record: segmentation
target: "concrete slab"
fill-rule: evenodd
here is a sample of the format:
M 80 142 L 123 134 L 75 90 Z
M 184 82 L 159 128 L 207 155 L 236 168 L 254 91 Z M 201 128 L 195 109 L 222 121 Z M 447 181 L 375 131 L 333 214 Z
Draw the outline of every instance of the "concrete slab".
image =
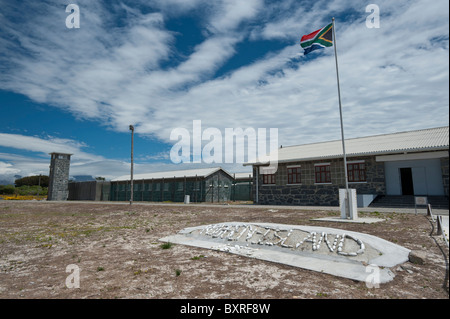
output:
M 326 217 L 322 218 L 310 219 L 313 221 L 319 221 L 334 222 L 351 223 L 355 223 L 370 224 L 384 221 L 384 219 L 378 218 L 363 217 L 359 217 L 356 219 L 344 219 L 340 217 Z
M 448 246 L 449 238 L 449 216 L 441 216 L 442 220 L 443 234 L 442 234 Z
M 366 234 L 325 227 L 289 225 L 266 223 L 254 223 L 230 222 L 228 223 L 214 224 L 188 228 L 181 230 L 178 234 L 161 238 L 160 241 L 211 249 L 235 254 L 267 261 L 274 262 L 360 281 L 365 281 L 373 284 L 384 283 L 392 280 L 394 275 L 389 268 L 404 262 L 408 261 L 409 250 L 375 236 Z

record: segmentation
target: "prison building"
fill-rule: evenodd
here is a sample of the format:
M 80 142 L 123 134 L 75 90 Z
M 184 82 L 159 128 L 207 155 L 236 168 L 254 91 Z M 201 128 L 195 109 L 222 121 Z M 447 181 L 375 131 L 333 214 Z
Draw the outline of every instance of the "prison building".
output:
M 251 172 L 249 173 L 233 173 L 234 183 L 230 186 L 232 187 L 231 192 L 231 200 L 236 201 L 253 201 L 253 194 L 252 190 L 253 184 L 253 177 Z
M 234 180 L 232 175 L 220 167 L 210 168 L 183 170 L 137 174 L 133 176 L 133 201 L 172 202 L 183 202 L 188 194 L 190 202 L 224 202 L 232 200 L 232 187 Z M 126 201 L 130 200 L 131 194 L 131 179 L 129 174 L 112 180 L 109 197 L 111 201 Z
M 47 200 L 64 201 L 68 199 L 69 192 L 68 187 L 69 178 L 70 160 L 72 154 L 62 153 L 58 153 L 54 152 L 50 153 L 51 157 L 50 165 L 49 178 L 49 182 Z
M 345 140 L 348 180 L 349 188 L 356 189 L 359 207 L 379 206 L 414 205 L 414 196 L 427 196 L 429 203 L 448 209 L 449 183 L 449 126 L 442 127 L 349 139 Z M 331 141 L 278 148 L 278 168 L 274 174 L 261 174 L 260 168 L 264 163 L 245 163 L 253 167 L 253 194 L 256 203 L 275 205 L 328 206 L 339 206 L 339 189 L 345 188 L 345 175 L 343 153 L 341 140 Z
M 68 183 L 69 193 L 68 200 L 84 200 L 105 201 L 110 201 L 110 196 L 111 182 L 107 181 L 96 180 L 94 181 L 70 182 Z

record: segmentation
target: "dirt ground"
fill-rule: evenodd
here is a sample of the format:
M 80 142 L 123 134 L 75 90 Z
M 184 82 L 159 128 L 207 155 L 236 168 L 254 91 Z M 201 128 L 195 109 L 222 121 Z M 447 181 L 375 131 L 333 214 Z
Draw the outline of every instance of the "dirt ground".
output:
M 229 205 L 210 206 L 129 204 L 19 201 L 0 201 L 0 299 L 32 299 L 115 298 L 138 299 L 144 298 L 177 299 L 220 299 L 224 298 L 239 299 L 373 299 L 409 299 L 414 298 L 437 299 L 448 299 L 448 278 L 446 274 L 449 252 L 441 236 L 431 236 L 432 224 L 425 215 L 393 213 L 358 213 L 362 217 L 379 217 L 387 220 L 376 224 L 356 224 L 310 221 L 311 218 L 338 215 L 338 212 L 244 207 Z M 377 288 L 368 288 L 365 283 L 283 265 L 230 254 L 176 244 L 164 250 L 157 239 L 174 234 L 186 227 L 231 221 L 254 222 L 268 222 L 284 224 L 313 225 L 345 229 L 374 235 L 426 255 L 424 265 L 407 262 L 391 269 L 396 275 L 394 280 Z M 79 288 L 67 288 L 66 280 L 73 270 L 65 271 L 70 264 L 79 268 Z

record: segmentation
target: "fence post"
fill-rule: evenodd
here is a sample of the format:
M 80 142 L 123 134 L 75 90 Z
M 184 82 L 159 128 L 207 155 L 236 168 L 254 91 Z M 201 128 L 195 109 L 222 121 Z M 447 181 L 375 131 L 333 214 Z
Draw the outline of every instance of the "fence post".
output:
M 427 216 L 430 216 L 432 220 L 433 222 L 434 220 L 434 216 L 433 216 L 431 204 L 428 204 L 427 207 Z
M 175 175 L 174 178 L 172 188 L 172 202 L 175 202 L 175 194 L 177 186 L 175 181 L 176 179 Z
M 252 181 L 251 174 L 249 174 L 249 187 L 248 185 L 249 191 L 249 200 L 252 200 Z
M 442 224 L 442 217 L 441 215 L 437 215 L 437 233 L 435 234 L 440 235 L 442 235 L 443 231 Z
M 235 172 L 233 175 L 232 188 L 233 203 L 234 202 L 236 201 L 236 183 Z

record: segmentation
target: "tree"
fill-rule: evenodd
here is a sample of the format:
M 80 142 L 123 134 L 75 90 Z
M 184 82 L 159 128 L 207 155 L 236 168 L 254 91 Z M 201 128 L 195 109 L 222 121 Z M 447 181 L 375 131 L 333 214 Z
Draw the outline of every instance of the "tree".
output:
M 45 175 L 38 175 L 34 176 L 29 176 L 21 178 L 15 180 L 15 185 L 16 187 L 25 186 L 35 186 L 39 185 L 42 187 L 48 187 L 49 181 L 49 177 Z
M 15 190 L 15 187 L 12 185 L 0 185 L 0 194 L 2 194 L 9 195 L 14 194 Z

